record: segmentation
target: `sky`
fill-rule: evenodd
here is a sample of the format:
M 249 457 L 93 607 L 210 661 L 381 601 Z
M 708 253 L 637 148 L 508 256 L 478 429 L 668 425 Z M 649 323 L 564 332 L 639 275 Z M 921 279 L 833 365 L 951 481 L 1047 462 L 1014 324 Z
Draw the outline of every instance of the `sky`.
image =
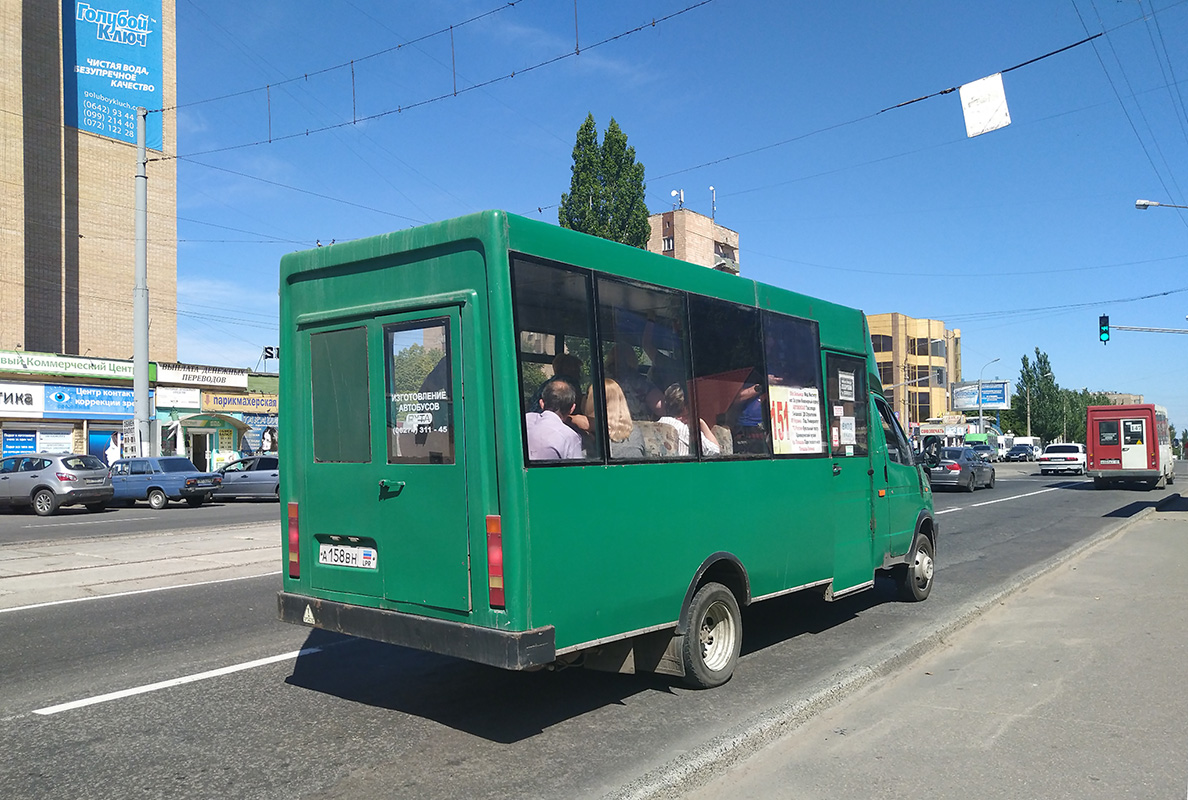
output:
M 1022 356 L 1046 352 L 1060 387 L 1133 393 L 1166 407 L 1177 429 L 1188 429 L 1188 338 L 1178 334 L 1120 331 L 1117 326 L 1188 329 L 1188 209 L 1134 207 L 1137 199 L 1188 205 L 1188 0 L 1044 0 L 792 3 L 757 0 L 460 0 L 454 2 L 259 0 L 177 0 L 177 154 L 178 192 L 178 348 L 181 361 L 276 370 L 261 349 L 278 343 L 278 264 L 286 252 L 355 239 L 493 208 L 555 223 L 560 194 L 568 191 L 576 130 L 591 113 L 601 133 L 614 117 L 645 168 L 649 211 L 672 209 L 672 190 L 684 190 L 684 205 L 739 233 L 742 276 L 875 313 L 898 312 L 961 329 L 964 379 L 1018 379 Z M 958 86 L 1002 73 L 1010 125 L 967 138 Z M 1096 339 L 1100 314 L 1109 314 L 1114 331 L 1107 346 Z

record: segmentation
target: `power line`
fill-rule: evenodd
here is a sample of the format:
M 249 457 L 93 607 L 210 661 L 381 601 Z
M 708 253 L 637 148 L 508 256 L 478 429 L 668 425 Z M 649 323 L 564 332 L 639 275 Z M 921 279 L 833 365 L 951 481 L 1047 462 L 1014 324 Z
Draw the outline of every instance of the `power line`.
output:
M 171 111 L 267 91 L 271 88 L 278 87 L 315 77 L 335 71 L 351 68 L 356 64 L 390 53 L 431 38 L 452 32 L 455 28 L 459 28 L 514 7 L 525 0 L 507 0 L 503 5 L 433 32 L 425 34 L 400 44 L 335 65 L 309 72 L 273 83 L 219 96 L 160 109 L 160 111 Z M 190 0 L 190 5 L 200 12 L 206 13 Z
M 579 55 L 576 49 L 519 70 L 446 93 L 387 110 L 346 121 L 279 136 L 270 136 L 266 139 L 186 154 L 165 155 L 153 160 L 165 160 L 213 154 L 279 142 L 326 132 L 378 119 L 442 101 L 479 89 L 499 83 Z M 648 28 L 653 28 L 660 24 L 709 4 L 716 0 L 702 0 L 684 8 L 586 46 L 584 50 L 589 51 L 632 35 Z

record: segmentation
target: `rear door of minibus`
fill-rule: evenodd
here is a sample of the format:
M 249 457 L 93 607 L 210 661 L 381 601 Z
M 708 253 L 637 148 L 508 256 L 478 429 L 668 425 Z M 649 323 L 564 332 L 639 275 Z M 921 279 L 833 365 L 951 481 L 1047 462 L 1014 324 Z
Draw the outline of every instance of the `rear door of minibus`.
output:
M 469 546 L 463 421 L 460 307 L 381 315 L 350 323 L 330 323 L 309 330 L 313 452 L 308 455 L 304 496 L 299 501 L 302 528 L 317 539 L 310 557 L 313 588 L 385 599 L 390 602 L 463 612 L 470 610 Z

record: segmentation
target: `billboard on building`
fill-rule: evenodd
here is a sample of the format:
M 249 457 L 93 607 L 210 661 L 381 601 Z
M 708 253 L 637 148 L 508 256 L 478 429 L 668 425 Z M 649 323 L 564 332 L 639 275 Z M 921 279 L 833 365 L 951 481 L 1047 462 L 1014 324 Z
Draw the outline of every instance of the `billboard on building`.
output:
M 161 0 L 62 0 L 64 123 L 76 129 L 131 143 L 136 141 L 136 108 L 141 107 L 156 111 L 163 107 L 163 65 L 161 19 Z M 163 148 L 162 113 L 147 116 L 146 146 L 159 151 Z
M 1005 410 L 1011 408 L 1010 381 L 1004 380 L 980 381 L 981 393 L 981 401 L 979 405 L 978 391 L 979 382 L 958 383 L 954 386 L 952 394 L 952 408 L 956 410 L 977 410 L 980 406 L 984 411 L 999 410 Z

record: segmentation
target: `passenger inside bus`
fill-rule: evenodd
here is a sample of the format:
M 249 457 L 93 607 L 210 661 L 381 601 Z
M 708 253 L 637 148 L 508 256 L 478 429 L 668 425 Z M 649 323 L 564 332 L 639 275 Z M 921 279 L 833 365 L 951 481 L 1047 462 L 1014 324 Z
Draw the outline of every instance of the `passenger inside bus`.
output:
M 612 460 L 637 460 L 645 457 L 644 442 L 641 428 L 633 422 L 624 393 L 616 381 L 608 378 L 604 382 L 610 455 Z M 593 384 L 585 398 L 584 410 L 587 418 L 594 419 L 596 410 L 596 397 Z
M 676 456 L 690 456 L 690 411 L 684 390 L 679 384 L 673 384 L 664 392 L 664 405 L 665 415 L 659 419 L 659 423 L 672 427 L 676 432 L 677 439 Z M 707 423 L 702 419 L 698 418 L 700 433 L 701 454 L 705 456 L 720 456 L 721 450 L 716 438 Z
M 582 437 L 564 421 L 575 411 L 576 397 L 572 387 L 567 381 L 546 381 L 542 389 L 539 413 L 530 412 L 525 415 L 525 422 L 529 459 L 533 461 L 545 461 L 579 459 L 583 458 Z
M 620 341 L 615 343 L 605 358 L 605 375 L 616 380 L 622 389 L 632 418 L 636 420 L 656 420 L 661 414 L 665 397 L 656 386 L 639 371 L 639 360 L 634 348 L 625 342 Z
M 562 352 L 555 356 L 552 363 L 553 369 L 553 375 L 540 385 L 532 401 L 532 408 L 539 408 L 541 401 L 544 387 L 553 382 L 560 381 L 567 383 L 572 387 L 575 399 L 582 396 L 580 385 L 582 369 L 582 361 L 574 355 Z M 583 440 L 592 434 L 590 415 L 576 412 L 566 415 L 561 415 L 563 420 L 583 436 Z
M 759 370 L 752 370 L 735 397 L 727 413 L 727 419 L 733 441 L 733 449 L 735 453 L 757 453 L 766 454 L 768 450 L 764 411 L 765 391 Z

